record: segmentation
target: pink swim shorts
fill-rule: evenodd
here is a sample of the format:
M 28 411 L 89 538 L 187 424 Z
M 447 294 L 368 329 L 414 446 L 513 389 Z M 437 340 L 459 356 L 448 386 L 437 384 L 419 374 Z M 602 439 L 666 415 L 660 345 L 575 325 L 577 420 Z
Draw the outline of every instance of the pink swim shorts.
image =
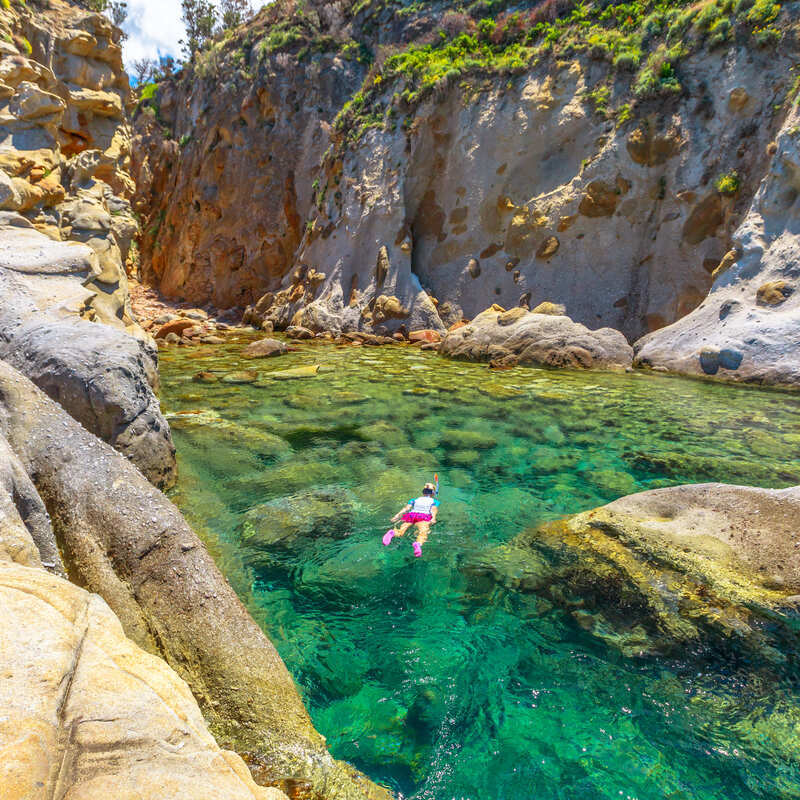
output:
M 432 519 L 432 515 L 415 512 L 408 512 L 402 516 L 402 521 L 404 522 L 413 524 L 421 522 L 430 522 Z

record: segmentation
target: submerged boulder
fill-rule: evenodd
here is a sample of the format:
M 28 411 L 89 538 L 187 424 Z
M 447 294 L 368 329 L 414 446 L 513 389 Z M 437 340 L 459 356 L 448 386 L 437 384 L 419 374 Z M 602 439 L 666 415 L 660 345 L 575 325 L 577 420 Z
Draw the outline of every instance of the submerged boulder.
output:
M 441 354 L 454 358 L 473 361 L 487 361 L 497 364 L 541 365 L 554 367 L 623 369 L 631 365 L 633 353 L 624 336 L 618 331 L 608 328 L 593 331 L 565 316 L 531 312 L 519 307 L 505 312 L 494 307 L 481 313 L 469 324 L 448 333 L 438 350 Z
M 338 538 L 348 535 L 352 526 L 352 517 L 357 507 L 350 493 L 339 487 L 331 486 L 313 489 L 278 498 L 253 508 L 245 514 L 242 532 L 243 543 L 248 546 L 256 549 L 275 546 L 291 546 L 300 540 L 325 536 Z
M 795 613 L 800 585 L 800 560 L 796 520 L 800 512 L 800 487 L 778 490 L 719 484 L 695 484 L 648 491 L 624 497 L 605 506 L 522 533 L 511 542 L 481 555 L 470 567 L 473 572 L 487 574 L 513 589 L 541 593 L 570 611 L 579 625 L 630 655 L 668 650 L 692 642 L 726 641 L 730 636 L 759 648 L 769 644 L 762 625 L 765 620 L 779 621 L 786 612 Z M 770 656 L 781 658 L 772 647 L 765 647 Z

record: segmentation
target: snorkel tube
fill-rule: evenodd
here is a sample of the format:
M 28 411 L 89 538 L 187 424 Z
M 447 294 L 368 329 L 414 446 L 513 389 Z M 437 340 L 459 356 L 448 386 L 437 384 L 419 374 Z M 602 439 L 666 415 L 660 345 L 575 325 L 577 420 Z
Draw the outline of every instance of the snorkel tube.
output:
M 439 491 L 439 484 L 438 473 L 435 473 L 434 478 L 435 492 L 434 497 L 438 497 Z

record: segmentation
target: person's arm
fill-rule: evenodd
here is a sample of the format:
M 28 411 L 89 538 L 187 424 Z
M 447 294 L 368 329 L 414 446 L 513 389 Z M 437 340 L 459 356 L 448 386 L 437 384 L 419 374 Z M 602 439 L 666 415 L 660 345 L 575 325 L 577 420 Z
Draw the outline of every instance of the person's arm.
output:
M 437 500 L 431 508 L 431 525 L 436 524 L 437 520 L 439 503 Z
M 395 522 L 401 518 L 406 512 L 410 510 L 412 506 L 408 503 L 403 509 L 390 519 L 391 522 Z

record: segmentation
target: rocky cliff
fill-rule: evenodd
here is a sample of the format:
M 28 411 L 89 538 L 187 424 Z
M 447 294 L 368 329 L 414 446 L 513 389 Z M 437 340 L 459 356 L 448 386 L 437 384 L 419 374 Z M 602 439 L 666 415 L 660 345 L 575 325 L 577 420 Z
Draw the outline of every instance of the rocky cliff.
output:
M 127 126 L 128 80 L 122 66 L 119 34 L 104 16 L 55 0 L 34 5 L 14 4 L 0 10 L 0 258 L 0 357 L 15 365 L 64 406 L 74 417 L 129 457 L 158 486 L 174 483 L 174 446 L 156 399 L 157 377 L 155 347 L 131 316 L 125 264 L 130 259 L 138 224 L 129 205 L 134 186 L 129 173 L 129 134 Z
M 145 272 L 171 296 L 224 305 L 255 303 L 247 319 L 326 330 L 444 329 L 489 307 L 562 303 L 577 323 L 621 330 L 630 341 L 682 318 L 700 306 L 713 282 L 712 274 L 734 248 L 733 235 L 770 168 L 776 135 L 790 110 L 795 91 L 791 70 L 796 54 L 793 11 L 768 3 L 706 3 L 691 7 L 633 4 L 621 19 L 614 6 L 533 5 L 474 4 L 459 12 L 446 3 L 316 3 L 299 10 L 290 3 L 278 4 L 213 47 L 195 68 L 159 85 L 136 117 L 134 148 L 138 208 L 147 216 L 142 245 Z

